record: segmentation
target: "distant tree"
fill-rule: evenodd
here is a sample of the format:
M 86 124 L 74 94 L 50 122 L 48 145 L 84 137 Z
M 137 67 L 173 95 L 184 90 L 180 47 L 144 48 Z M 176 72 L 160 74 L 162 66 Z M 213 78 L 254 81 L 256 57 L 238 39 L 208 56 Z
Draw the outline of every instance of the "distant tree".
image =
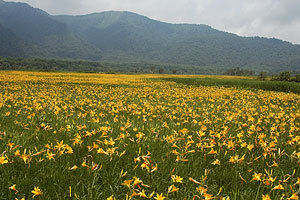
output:
M 295 81 L 298 82 L 300 82 L 300 74 L 297 74 L 295 77 Z
M 161 68 L 158 70 L 159 74 L 163 74 L 165 70 Z
M 255 72 L 253 71 L 242 69 L 241 69 L 238 67 L 234 68 L 228 70 L 223 73 L 224 75 L 239 76 L 251 76 L 255 74 Z
M 260 72 L 258 78 L 260 80 L 265 80 L 267 76 L 267 72 Z
M 150 68 L 151 72 L 154 73 L 155 71 L 155 67 L 153 66 L 151 67 Z
M 290 72 L 286 71 L 285 72 L 281 72 L 279 75 L 278 80 L 281 81 L 290 81 L 291 77 L 291 76 Z
M 175 74 L 177 73 L 177 70 L 172 70 L 172 73 Z

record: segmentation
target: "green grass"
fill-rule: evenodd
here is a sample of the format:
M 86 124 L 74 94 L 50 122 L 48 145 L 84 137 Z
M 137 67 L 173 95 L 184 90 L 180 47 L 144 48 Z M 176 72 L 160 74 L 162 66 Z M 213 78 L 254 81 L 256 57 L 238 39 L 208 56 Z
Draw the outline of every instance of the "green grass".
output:
M 177 83 L 188 84 L 186 85 L 205 86 L 214 86 L 233 87 L 237 87 L 249 89 L 259 89 L 267 91 L 289 92 L 300 94 L 300 84 L 295 82 L 275 81 L 265 81 L 250 79 L 231 79 L 203 78 L 166 78 L 162 80 L 171 81 L 173 81 Z

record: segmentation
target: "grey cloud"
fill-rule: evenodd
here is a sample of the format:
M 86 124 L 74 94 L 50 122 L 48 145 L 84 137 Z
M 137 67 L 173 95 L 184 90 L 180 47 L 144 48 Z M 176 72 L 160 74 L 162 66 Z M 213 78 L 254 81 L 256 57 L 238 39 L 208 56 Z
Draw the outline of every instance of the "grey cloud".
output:
M 207 24 L 213 27 L 224 31 L 236 33 L 245 36 L 255 36 L 274 37 L 300 44 L 300 34 L 296 33 L 300 30 L 300 1 L 298 0 L 218 0 L 151 0 L 146 1 L 140 0 L 19 0 L 26 2 L 35 7 L 40 8 L 52 14 L 84 14 L 109 10 L 123 10 L 135 12 L 157 20 L 174 23 L 184 23 Z

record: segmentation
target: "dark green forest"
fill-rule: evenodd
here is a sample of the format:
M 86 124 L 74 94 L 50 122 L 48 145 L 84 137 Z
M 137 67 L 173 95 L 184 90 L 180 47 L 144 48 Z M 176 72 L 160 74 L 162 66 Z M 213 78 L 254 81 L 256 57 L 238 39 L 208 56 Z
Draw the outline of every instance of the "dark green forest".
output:
M 70 72 L 109 73 L 150 73 L 173 74 L 216 74 L 217 70 L 221 70 L 214 67 L 206 67 L 186 65 L 166 64 L 159 63 L 141 62 L 103 62 L 87 61 L 73 60 L 51 59 L 34 58 L 8 57 L 0 57 L 0 70 L 11 70 L 34 71 L 45 71 L 52 72 L 53 71 Z

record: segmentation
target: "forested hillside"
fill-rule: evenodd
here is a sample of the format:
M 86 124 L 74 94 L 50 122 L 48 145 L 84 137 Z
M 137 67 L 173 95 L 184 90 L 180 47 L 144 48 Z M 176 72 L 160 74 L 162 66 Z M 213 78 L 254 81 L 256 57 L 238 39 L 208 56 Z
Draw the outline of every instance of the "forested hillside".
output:
M 5 35 L 6 39 L 1 39 L 1 45 L 0 49 L 1 55 L 6 56 L 42 57 L 51 58 L 62 58 L 85 59 L 97 60 L 100 59 L 100 55 L 99 50 L 86 42 L 78 38 L 70 31 L 68 29 L 66 25 L 53 19 L 49 15 L 42 11 L 31 7 L 24 3 L 7 2 L 0 4 L 0 33 Z
M 162 63 L 166 65 L 176 65 L 199 66 L 203 68 L 210 68 L 217 71 L 238 67 L 245 69 L 275 73 L 282 71 L 296 71 L 300 69 L 300 45 L 295 45 L 281 40 L 256 37 L 241 37 L 237 35 L 216 30 L 207 25 L 179 24 L 171 24 L 158 21 L 130 12 L 111 11 L 78 16 L 52 16 L 41 10 L 24 3 L 1 2 L 0 7 L 0 56 L 4 56 L 57 59 L 65 59 L 88 60 L 107 62 L 119 62 Z

